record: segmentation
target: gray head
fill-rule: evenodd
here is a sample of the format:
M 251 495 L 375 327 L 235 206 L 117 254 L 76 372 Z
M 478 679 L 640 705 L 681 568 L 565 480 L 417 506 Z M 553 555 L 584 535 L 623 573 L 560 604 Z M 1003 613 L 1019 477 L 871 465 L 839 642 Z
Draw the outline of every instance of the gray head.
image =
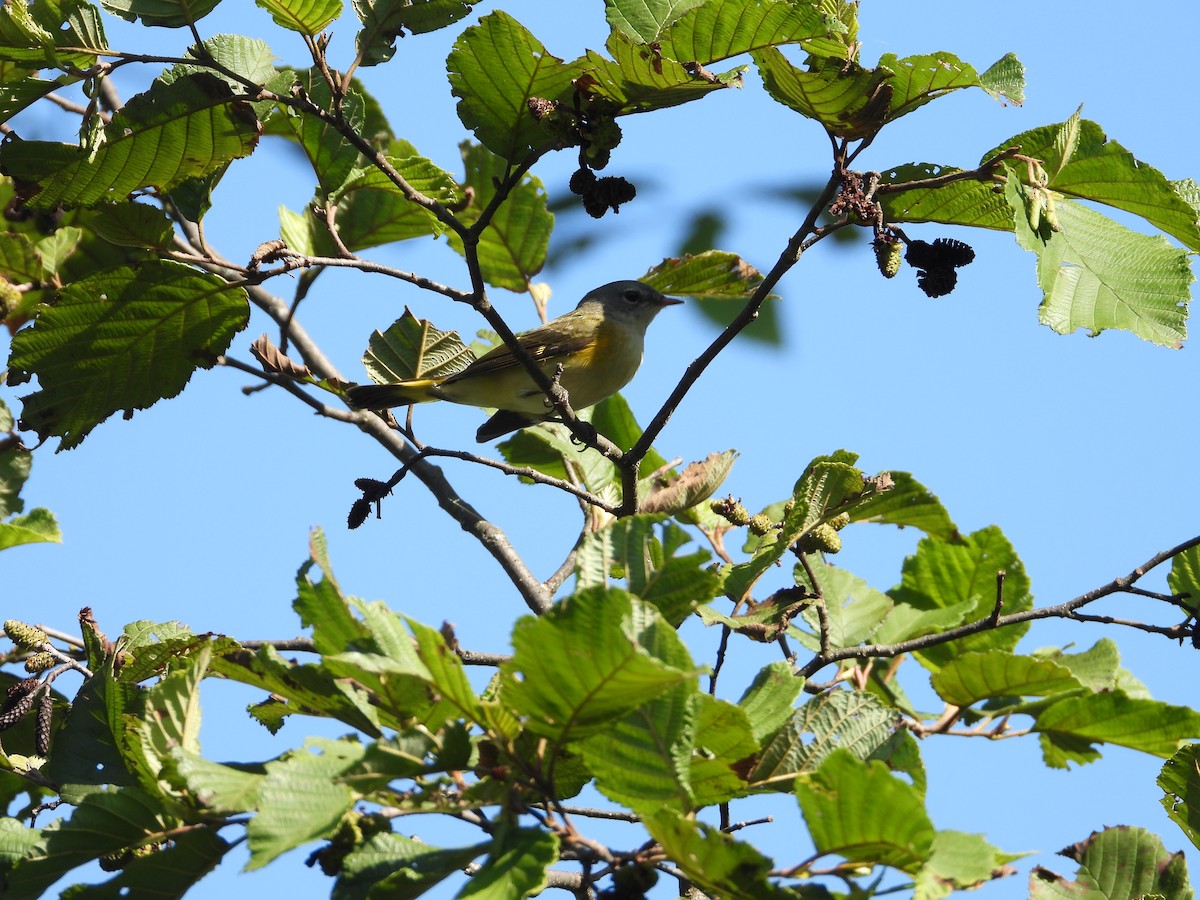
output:
M 667 306 L 679 304 L 684 301 L 666 296 L 647 284 L 632 280 L 621 280 L 604 285 L 589 292 L 579 303 L 577 309 L 582 309 L 591 304 L 601 305 L 605 317 L 613 317 L 640 326 L 642 332 L 659 311 Z

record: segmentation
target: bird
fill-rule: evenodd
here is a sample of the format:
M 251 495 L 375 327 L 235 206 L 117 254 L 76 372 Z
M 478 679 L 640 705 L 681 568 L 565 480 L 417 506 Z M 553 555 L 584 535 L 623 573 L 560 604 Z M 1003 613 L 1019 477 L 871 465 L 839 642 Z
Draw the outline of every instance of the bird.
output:
M 575 411 L 589 408 L 621 390 L 631 380 L 642 362 L 645 332 L 660 310 L 684 301 L 664 295 L 650 285 L 634 280 L 619 280 L 588 292 L 574 309 L 538 327 L 515 335 L 518 343 L 551 379 L 562 365 L 559 383 L 567 392 L 569 403 Z M 507 345 L 501 344 L 457 372 L 444 377 L 411 379 L 388 384 L 352 385 L 346 392 L 347 401 L 355 408 L 375 410 L 437 400 L 498 410 L 475 433 L 480 444 L 536 423 L 558 418 L 546 395 Z

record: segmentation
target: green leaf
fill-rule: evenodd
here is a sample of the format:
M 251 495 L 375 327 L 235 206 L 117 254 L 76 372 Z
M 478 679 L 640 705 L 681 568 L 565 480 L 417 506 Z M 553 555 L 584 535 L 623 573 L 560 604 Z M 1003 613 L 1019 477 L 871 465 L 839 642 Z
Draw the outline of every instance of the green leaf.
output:
M 341 0 L 255 0 L 258 6 L 270 12 L 274 21 L 282 27 L 309 36 L 315 36 L 324 30 L 340 15 L 343 5 Z
M 32 453 L 17 442 L 8 439 L 13 433 L 13 418 L 7 406 L 0 399 L 0 518 L 21 513 L 24 509 L 24 502 L 19 495 L 30 474 L 32 463 Z
M 697 674 L 675 632 L 652 607 L 619 590 L 595 588 L 578 591 L 541 618 L 522 617 L 513 633 L 514 657 L 501 668 L 500 695 L 516 714 L 527 717 L 527 729 L 560 740 L 579 739 L 609 728 L 613 720 L 629 713 L 675 685 L 694 679 Z
M 332 895 L 340 900 L 352 898 L 366 898 L 373 893 L 394 898 L 416 897 L 451 875 L 459 872 L 478 856 L 487 851 L 489 844 L 460 848 L 439 848 L 392 832 L 380 832 L 358 844 L 345 858 Z
M 835 854 L 853 863 L 889 866 L 915 874 L 932 856 L 935 833 L 919 793 L 909 784 L 893 776 L 883 762 L 861 760 L 844 748 L 831 752 L 815 773 L 798 780 L 796 794 L 818 854 Z
M 482 17 L 479 24 L 468 28 L 460 35 L 446 61 L 452 92 L 459 100 L 457 107 L 459 118 L 484 146 L 503 160 L 518 161 L 530 151 L 540 149 L 554 142 L 553 134 L 535 118 L 528 105 L 531 98 L 555 99 L 570 94 L 572 81 L 584 73 L 579 62 L 567 64 L 553 55 L 518 21 L 501 10 Z
M 91 276 L 64 287 L 57 304 L 43 308 L 34 326 L 18 333 L 12 341 L 11 368 L 38 376 L 42 389 L 24 398 L 23 422 L 44 440 L 50 435 L 61 436 L 60 450 L 76 447 L 93 428 L 117 411 L 147 408 L 159 399 L 173 397 L 185 387 L 196 367 L 211 365 L 211 358 L 225 351 L 233 335 L 246 325 L 248 314 L 247 292 L 218 277 L 172 261 L 147 261 L 136 269 L 124 267 Z
M 989 844 L 982 835 L 951 831 L 938 831 L 935 836 L 931 856 L 916 878 L 916 897 L 941 897 L 950 890 L 970 890 L 992 880 L 1015 873 L 1007 863 L 1026 854 L 1006 854 Z
M 665 809 L 643 819 L 643 824 L 673 862 L 685 873 L 690 881 L 712 896 L 718 896 L 725 900 L 784 900 L 795 895 L 771 883 L 767 878 L 774 865 L 754 847 L 714 828 Z
M 695 748 L 690 762 L 689 781 L 696 803 L 700 807 L 713 806 L 746 795 L 747 787 L 744 765 L 759 749 L 759 741 L 754 737 L 748 715 L 741 707 L 702 693 L 695 693 L 692 702 L 697 708 L 695 716 Z
M 174 28 L 183 27 L 197 22 L 215 8 L 221 0 L 100 0 L 101 5 L 108 11 L 130 22 L 141 20 L 142 25 Z
M 394 39 L 407 31 L 414 34 L 425 33 L 445 27 L 467 16 L 474 4 L 465 0 L 353 0 L 353 8 L 363 26 L 356 37 L 356 47 L 363 66 L 372 66 L 388 61 L 394 53 Z
M 16 284 L 39 282 L 43 279 L 45 272 L 41 257 L 29 235 L 2 231 L 0 235 L 0 273 L 10 282 Z
M 698 694 L 696 684 L 677 685 L 599 730 L 580 745 L 587 768 L 595 774 L 597 788 L 609 798 L 641 814 L 650 814 L 664 808 L 683 813 L 691 811 L 695 803 L 690 781 L 690 764 L 696 736 L 695 721 Z
M 860 760 L 868 759 L 887 743 L 900 725 L 899 712 L 885 706 L 873 695 L 859 691 L 833 690 L 815 696 L 793 713 L 788 721 L 767 741 L 748 780 L 758 787 L 779 787 L 788 791 L 796 777 L 817 771 L 829 756 L 840 749 Z
M 1010 52 L 995 62 L 986 70 L 979 74 L 980 87 L 1001 102 L 1010 102 L 1018 106 L 1023 105 L 1025 98 L 1024 92 L 1025 84 L 1025 67 L 1014 54 Z
M 614 563 L 622 568 L 630 593 L 653 605 L 672 626 L 678 626 L 695 608 L 716 596 L 720 583 L 719 575 L 704 567 L 711 556 L 701 549 L 687 556 L 664 550 L 664 543 L 672 543 L 677 547 L 691 540 L 687 533 L 669 521 L 662 525 L 663 535 L 661 541 L 655 532 L 658 521 L 654 516 L 639 515 L 614 521 L 603 530 L 585 535 L 576 558 L 578 587 L 606 586 Z
M 505 828 L 498 833 L 487 859 L 457 895 L 464 900 L 519 900 L 542 891 L 546 884 L 546 872 L 559 858 L 559 838 L 554 834 L 542 828 Z
M 0 82 L 0 122 L 6 122 L 18 113 L 32 105 L 49 93 L 78 82 L 78 78 L 71 75 L 62 75 L 52 81 L 29 76 L 18 80 Z M 0 59 L 3 55 L 3 50 L 0 50 Z M 0 13 L 1 22 L 3 13 Z
M 740 54 L 785 43 L 796 43 L 842 32 L 846 28 L 840 22 L 826 18 L 812 2 L 797 3 L 786 0 L 711 0 L 689 10 L 668 28 L 660 41 L 661 55 L 682 62 L 696 61 L 705 65 Z
M 886 68 L 867 69 L 852 61 L 833 57 L 810 57 L 807 71 L 797 68 L 777 49 L 769 47 L 753 52 L 752 57 L 763 80 L 764 87 L 774 100 L 818 122 L 833 133 L 847 139 L 860 139 L 874 134 L 886 121 L 893 90 L 893 72 Z
M 681 295 L 704 300 L 745 302 L 755 293 L 764 276 L 737 254 L 709 249 L 702 253 L 667 259 L 649 270 L 640 280 L 669 295 Z M 768 297 L 778 299 L 774 294 Z
M 174 227 L 161 208 L 137 202 L 127 202 L 102 206 L 89 217 L 88 223 L 94 232 L 107 242 L 120 246 L 165 250 L 173 249 Z
M 338 780 L 363 760 L 364 748 L 355 741 L 309 738 L 302 749 L 286 754 L 278 760 L 266 764 L 267 774 L 259 787 L 258 812 L 246 828 L 251 857 L 245 868 L 251 870 L 261 868 L 283 853 L 308 842 L 332 835 L 344 815 L 351 810 L 356 799 L 355 793 Z
M 201 45 L 189 47 L 186 56 L 200 60 L 209 57 L 222 67 L 244 79 L 279 92 L 287 92 L 293 83 L 294 75 L 290 70 L 278 71 L 275 66 L 276 58 L 265 41 L 235 34 L 218 34 L 203 41 Z M 221 72 L 215 72 L 212 67 L 198 62 L 194 64 L 177 64 L 166 70 L 158 79 L 164 83 L 170 83 L 182 77 L 198 74 L 212 74 L 224 81 L 235 94 L 244 94 L 248 90 L 241 81 Z M 269 99 L 250 103 L 258 118 L 267 118 L 273 110 L 273 103 Z
M 173 836 L 168 844 L 143 854 L 137 854 L 123 864 L 118 875 L 100 884 L 77 884 L 63 890 L 59 897 L 63 900 L 115 900 L 132 896 L 153 896 L 162 898 L 183 897 L 187 891 L 217 866 L 232 847 L 211 829 L 197 829 Z
M 948 703 L 965 707 L 983 699 L 1019 696 L 1044 696 L 1083 689 L 1081 682 L 1064 666 L 1043 658 L 1014 655 L 998 649 L 982 652 L 963 653 L 932 675 L 931 684 L 940 697 Z
M 6 875 L 5 900 L 22 900 L 38 897 L 57 880 L 72 869 L 106 855 L 168 839 L 166 834 L 180 823 L 164 814 L 157 800 L 134 787 L 106 791 L 92 791 L 80 800 L 69 819 L 57 821 L 41 830 L 41 838 Z
M 984 80 L 971 65 L 960 60 L 951 53 L 940 52 L 899 58 L 892 54 L 883 54 L 878 65 L 893 72 L 894 76 L 889 83 L 893 90 L 887 119 L 891 121 L 909 113 L 939 97 L 955 90 L 972 87 L 982 88 L 998 100 L 1019 103 L 1012 94 L 1022 95 L 1023 89 L 1023 67 L 1013 54 L 1008 54 L 987 70 L 988 79 Z
M 57 229 L 52 233 L 37 241 L 36 248 L 43 265 L 44 275 L 48 280 L 59 273 L 63 265 L 75 252 L 83 235 L 82 229 L 74 226 L 66 226 Z
M 825 617 L 830 645 L 835 648 L 845 648 L 869 640 L 884 622 L 894 605 L 887 595 L 870 587 L 866 582 L 847 571 L 826 563 L 819 558 L 812 558 L 810 563 L 821 591 L 826 612 Z M 802 615 L 814 633 L 818 633 L 821 626 L 820 617 L 814 605 L 804 608 Z M 815 590 L 816 586 L 811 585 L 802 566 L 796 565 L 796 583 Z
M 315 115 L 285 116 L 283 122 L 305 154 L 318 182 L 317 195 L 320 200 L 335 193 L 347 180 L 360 160 L 359 150 L 350 143 L 337 126 Z M 327 81 L 317 69 L 311 68 L 305 72 L 298 74 L 298 80 L 314 104 L 321 109 L 335 114 L 333 97 Z M 341 114 L 350 128 L 361 130 L 365 116 L 364 101 L 359 93 L 351 91 L 343 98 Z
M 35 508 L 27 514 L 14 517 L 7 522 L 0 524 L 0 550 L 25 544 L 51 542 L 61 544 L 61 533 L 54 515 L 44 508 Z
M 554 217 L 547 209 L 547 198 L 541 181 L 527 174 L 515 185 L 479 237 L 477 249 L 481 271 L 488 284 L 517 292 L 524 292 L 544 264 Z M 497 182 L 506 178 L 509 169 L 502 159 L 481 146 L 465 143 L 461 145 L 465 174 L 465 184 L 475 192 L 474 202 L 459 214 L 460 221 L 469 226 L 473 225 L 495 196 Z M 450 245 L 459 253 L 464 253 L 461 239 L 452 231 L 449 236 Z
M 1182 853 L 1167 853 L 1159 837 L 1139 828 L 1119 826 L 1092 833 L 1088 838 L 1061 851 L 1062 855 L 1077 862 L 1076 881 L 1071 881 L 1043 867 L 1034 867 L 1029 880 L 1031 900 L 1141 900 L 1152 897 L 1168 900 L 1189 900 L 1194 894 L 1188 882 L 1185 857 Z
M 1010 169 L 1006 195 L 1016 214 L 1016 232 L 1019 245 L 1037 254 L 1038 283 L 1044 293 L 1038 320 L 1064 335 L 1083 327 L 1093 336 L 1112 328 L 1123 329 L 1155 343 L 1178 348 L 1186 337 L 1186 320 L 1192 275 L 1187 251 L 1172 247 L 1163 237 L 1139 234 L 1098 213 L 1070 200 L 1056 203 L 1059 231 L 1034 232 L 1025 211 L 1028 193 Z
M 174 748 L 171 752 L 173 775 L 208 813 L 215 815 L 229 816 L 248 812 L 257 809 L 258 793 L 265 776 L 265 769 L 260 765 L 227 765 L 207 760 L 198 753 L 189 752 L 181 748 Z
M 1063 123 L 1037 128 L 1014 136 L 983 157 L 986 161 L 1006 147 L 1020 146 L 1022 154 L 1039 159 L 1048 178 L 1048 187 L 1059 194 L 1106 204 L 1135 214 L 1174 237 L 1191 250 L 1200 250 L 1200 215 L 1176 184 L 1169 182 L 1158 170 L 1136 158 L 1120 144 L 1108 138 L 1099 124 L 1083 118 L 1077 113 Z M 1025 167 L 1019 167 L 1013 174 L 1026 175 Z
M 792 707 L 804 686 L 804 679 L 793 675 L 789 664 L 784 661 L 777 661 L 762 668 L 739 700 L 739 705 L 746 713 L 753 737 L 761 743 L 784 724 L 792 715 Z
M 619 31 L 611 34 L 606 43 L 611 60 L 590 49 L 584 57 L 569 65 L 581 65 L 587 73 L 575 82 L 575 89 L 585 94 L 598 109 L 615 116 L 666 108 L 697 100 L 715 91 L 741 86 L 744 66 L 719 74 L 709 73 L 654 53 Z M 571 92 L 556 98 L 569 109 L 574 108 L 575 100 Z
M 606 17 L 612 29 L 620 31 L 638 43 L 647 44 L 659 40 L 663 30 L 691 8 L 701 5 L 705 0 L 606 0 Z
M 407 380 L 448 376 L 465 368 L 475 357 L 461 340 L 457 332 L 437 330 L 428 320 L 418 319 L 406 308 L 403 316 L 382 332 L 374 331 L 362 361 L 372 379 L 378 383 L 390 383 Z
M 1041 649 L 1035 652 L 1035 656 L 1050 660 L 1067 668 L 1076 679 L 1093 692 L 1106 692 L 1116 689 L 1122 680 L 1122 675 L 1127 672 L 1120 667 L 1120 654 L 1116 643 L 1110 638 L 1102 638 L 1087 651 L 1072 654 L 1066 653 L 1057 648 Z
M 362 690 L 335 675 L 326 665 L 292 663 L 285 660 L 268 644 L 254 653 L 242 651 L 213 658 L 212 671 L 230 679 L 257 687 L 274 696 L 250 709 L 251 713 L 264 722 L 277 725 L 284 716 L 293 714 L 322 715 L 337 719 L 374 737 L 381 735 L 377 711 L 370 706 Z
M 853 465 L 858 456 L 846 451 L 838 451 L 831 455 L 817 457 L 810 463 L 793 489 L 792 508 L 779 525 L 757 543 L 751 561 L 730 567 L 725 582 L 724 593 L 736 602 L 742 600 L 761 576 L 778 562 L 796 541 L 817 525 L 843 511 L 852 512 L 854 507 L 883 486 L 878 480 L 868 483 L 862 472 Z
M 1186 707 L 1176 706 L 1148 699 L 1131 697 L 1121 691 L 1067 697 L 1052 703 L 1036 715 L 1032 730 L 1049 735 L 1062 736 L 1090 743 L 1111 743 L 1166 758 L 1174 754 L 1183 740 L 1200 738 L 1200 713 Z
M 250 106 L 234 100 L 229 85 L 214 76 L 200 73 L 179 78 L 168 84 L 156 80 L 148 92 L 133 97 L 106 127 L 99 145 L 90 149 L 56 142 L 9 140 L 0 146 L 0 166 L 16 181 L 19 192 L 33 209 L 48 209 L 58 205 L 87 206 L 122 198 L 137 189 L 154 188 L 165 193 L 185 181 L 210 172 L 233 159 L 250 155 L 258 141 L 259 123 Z
M 1200 547 L 1192 547 L 1172 558 L 1170 570 L 1167 577 L 1168 590 L 1173 594 L 1181 597 L 1190 609 L 1195 610 L 1200 609 Z
M 88 2 L 36 2 L 31 6 L 28 0 L 7 0 L 0 8 L 0 58 L 27 64 L 30 69 L 48 67 L 86 69 L 95 63 L 99 52 L 108 49 L 98 10 Z M 67 51 L 61 48 L 85 48 Z
M 974 621 L 989 615 L 996 606 L 997 573 L 1004 572 L 1002 613 L 1007 614 L 1031 608 L 1033 600 L 1029 590 L 1029 580 L 1012 546 L 997 527 L 991 526 L 967 536 L 962 543 L 950 544 L 927 538 L 919 542 L 916 553 L 905 560 L 900 585 L 887 592 L 899 607 L 906 605 L 923 611 L 948 610 L 969 601 L 974 605 L 966 620 Z M 990 630 L 917 651 L 914 655 L 925 666 L 934 672 L 961 653 L 994 649 L 1011 650 L 1028 628 L 1027 622 L 997 630 Z
M 1164 792 L 1161 802 L 1169 818 L 1177 824 L 1194 846 L 1200 848 L 1200 744 L 1189 744 L 1182 747 L 1164 763 L 1156 782 Z
M 916 223 L 933 222 L 1008 231 L 1013 230 L 1013 212 L 1003 195 L 994 191 L 992 182 L 966 179 L 931 187 L 904 187 L 909 183 L 920 182 L 961 172 L 959 168 L 929 163 L 908 163 L 883 171 L 880 184 L 884 186 L 900 186 L 898 190 L 881 190 L 877 194 L 887 221 L 899 223 Z
M 930 536 L 948 542 L 957 542 L 961 537 L 948 512 L 937 497 L 907 472 L 888 472 L 892 486 L 885 491 L 870 494 L 854 505 L 849 514 L 851 522 L 868 522 L 918 528 Z

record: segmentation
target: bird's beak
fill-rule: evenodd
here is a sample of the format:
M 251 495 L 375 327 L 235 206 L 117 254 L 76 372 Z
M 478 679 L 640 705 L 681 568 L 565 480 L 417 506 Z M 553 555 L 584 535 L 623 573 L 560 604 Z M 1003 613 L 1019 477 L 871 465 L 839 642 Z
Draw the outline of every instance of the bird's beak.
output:
M 670 297 L 663 295 L 661 300 L 659 303 L 660 307 L 683 304 L 684 300 L 678 298 Z

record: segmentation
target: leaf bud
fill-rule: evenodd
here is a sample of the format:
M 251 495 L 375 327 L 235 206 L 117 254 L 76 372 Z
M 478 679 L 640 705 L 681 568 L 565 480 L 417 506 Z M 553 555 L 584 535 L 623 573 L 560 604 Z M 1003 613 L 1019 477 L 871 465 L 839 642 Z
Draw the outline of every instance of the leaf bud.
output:
M 798 548 L 803 552 L 823 551 L 831 554 L 839 552 L 842 546 L 842 540 L 832 525 L 827 523 L 817 525 L 799 539 L 797 543 Z

